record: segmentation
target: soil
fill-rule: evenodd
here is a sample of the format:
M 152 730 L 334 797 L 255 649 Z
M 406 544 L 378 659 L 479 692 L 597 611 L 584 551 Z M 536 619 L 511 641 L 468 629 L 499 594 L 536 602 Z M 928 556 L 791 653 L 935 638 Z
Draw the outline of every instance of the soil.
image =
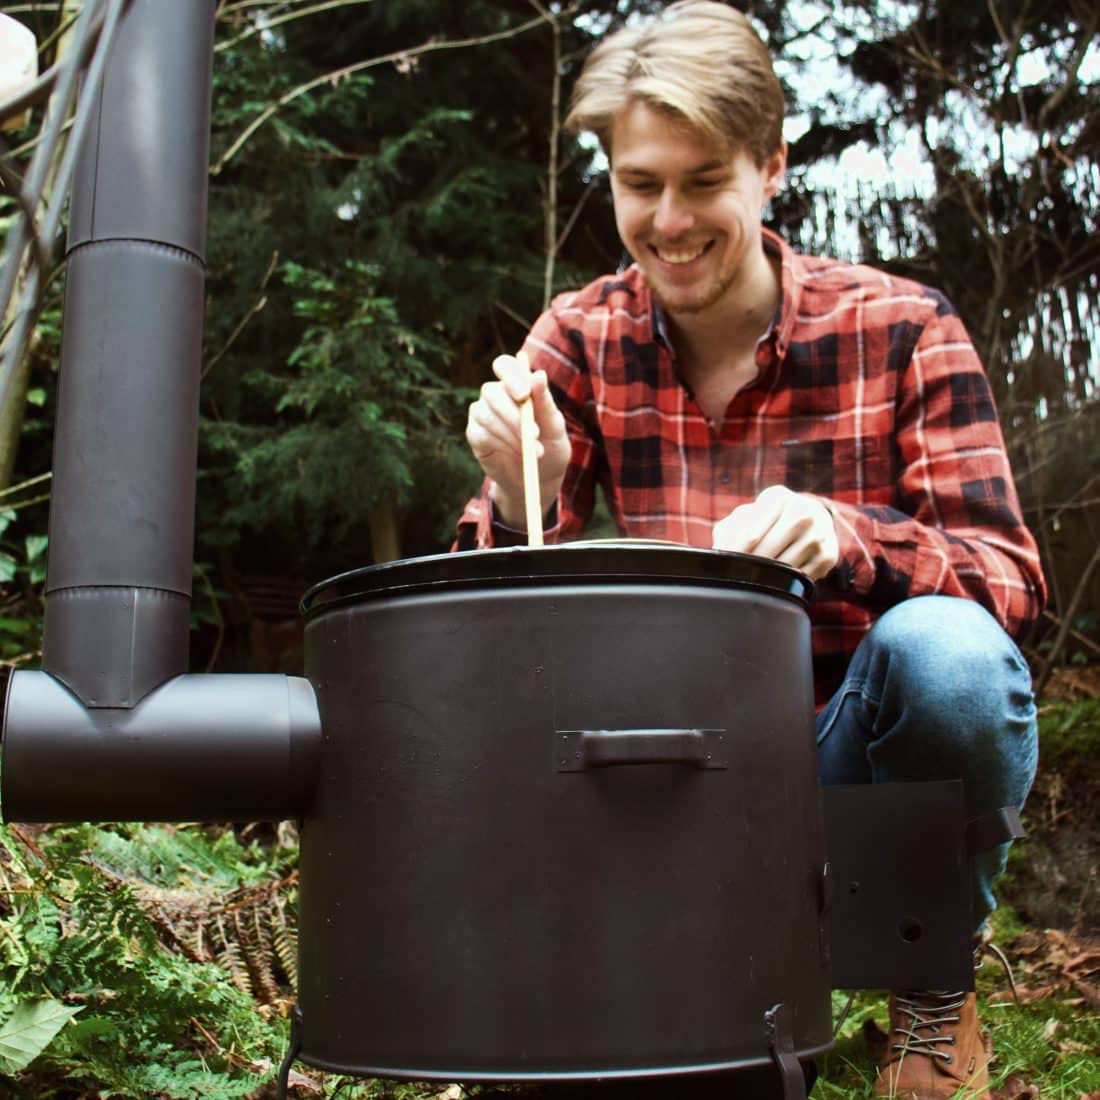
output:
M 1095 810 L 1100 801 L 1100 769 L 1086 739 L 1075 745 L 1070 737 L 1041 741 L 1038 774 L 1023 814 L 1029 835 L 1013 852 L 1008 875 L 999 887 L 998 894 L 1011 902 L 1023 922 L 1041 929 L 1056 929 L 1086 935 L 1100 935 L 1100 817 Z M 1100 698 L 1100 665 L 1058 668 L 1046 686 L 1041 712 L 1060 708 L 1069 718 L 1073 705 Z

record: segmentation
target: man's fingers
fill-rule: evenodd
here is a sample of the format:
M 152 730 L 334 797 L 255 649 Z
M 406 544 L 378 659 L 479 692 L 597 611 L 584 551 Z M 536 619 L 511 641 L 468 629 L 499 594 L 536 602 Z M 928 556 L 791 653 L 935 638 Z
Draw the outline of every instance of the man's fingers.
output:
M 503 428 L 499 421 L 478 416 L 472 408 L 466 431 L 467 440 L 475 456 L 481 458 L 497 452 L 518 453 L 518 443 L 515 436 Z
M 554 403 L 545 371 L 532 372 L 522 351 L 516 356 L 502 355 L 495 358 L 491 366 L 497 380 L 486 383 L 468 412 L 466 441 L 486 476 L 494 483 L 494 504 L 515 513 L 514 502 L 523 500 L 521 424 L 520 409 L 523 402 L 530 399 L 535 417 L 536 438 L 535 451 L 539 461 L 539 474 L 544 501 L 551 499 L 559 491 L 571 454 L 571 444 L 566 419 Z
M 772 524 L 759 540 L 752 552 L 764 557 L 768 557 L 777 560 L 785 560 L 783 555 L 801 542 L 811 531 L 814 524 L 813 517 L 808 514 L 794 514 L 782 511 L 776 515 Z
M 507 392 L 510 398 L 517 404 L 527 399 L 532 393 L 532 375 L 525 359 L 521 361 L 514 355 L 500 355 L 493 360 L 492 367 L 494 373 Z
M 499 383 L 490 383 L 483 387 L 482 397 L 469 407 L 466 436 L 467 441 L 476 458 L 480 461 L 498 452 L 518 456 L 520 448 L 518 411 L 503 392 Z
M 828 571 L 819 568 L 825 561 L 823 544 L 812 532 L 809 536 L 792 543 L 780 554 L 775 556 L 776 560 L 808 574 L 814 579 L 818 579 Z
M 482 388 L 479 403 L 482 407 L 480 413 L 486 420 L 495 419 L 519 440 L 520 420 L 519 406 L 506 389 L 505 383 L 486 383 Z
M 714 526 L 714 547 L 742 553 L 760 553 L 758 546 L 771 530 L 782 509 L 782 502 L 774 497 L 766 497 L 762 493 L 756 500 L 733 510 L 727 517 Z
M 550 438 L 565 435 L 567 430 L 564 416 L 553 399 L 545 371 L 537 371 L 532 374 L 532 399 L 536 421 L 540 434 Z
M 816 580 L 821 579 L 836 565 L 839 553 L 834 521 L 828 509 L 816 498 L 793 492 L 782 486 L 771 486 L 761 492 L 755 501 L 735 509 L 714 527 L 713 545 L 718 549 L 753 554 L 785 563 L 806 573 Z

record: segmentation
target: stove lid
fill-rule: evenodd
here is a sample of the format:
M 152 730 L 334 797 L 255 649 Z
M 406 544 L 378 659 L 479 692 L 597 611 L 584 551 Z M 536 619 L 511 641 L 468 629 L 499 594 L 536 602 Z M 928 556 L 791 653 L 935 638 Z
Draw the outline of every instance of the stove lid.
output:
M 576 542 L 537 548 L 524 546 L 443 554 L 383 563 L 343 573 L 311 587 L 299 605 L 309 618 L 346 602 L 461 588 L 501 588 L 653 582 L 758 589 L 807 605 L 813 591 L 813 582 L 799 571 L 770 559 L 651 540 L 608 539 Z

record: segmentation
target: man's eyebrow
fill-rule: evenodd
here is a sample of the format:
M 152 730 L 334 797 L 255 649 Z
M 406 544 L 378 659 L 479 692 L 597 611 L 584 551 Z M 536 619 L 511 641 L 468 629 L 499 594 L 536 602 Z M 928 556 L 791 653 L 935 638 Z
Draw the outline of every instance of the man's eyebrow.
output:
M 660 173 L 639 165 L 634 165 L 628 162 L 617 164 L 613 163 L 610 170 L 616 175 L 629 175 L 639 177 L 654 177 Z M 728 166 L 723 160 L 715 159 L 688 169 L 686 175 L 699 175 L 716 171 L 725 170 Z

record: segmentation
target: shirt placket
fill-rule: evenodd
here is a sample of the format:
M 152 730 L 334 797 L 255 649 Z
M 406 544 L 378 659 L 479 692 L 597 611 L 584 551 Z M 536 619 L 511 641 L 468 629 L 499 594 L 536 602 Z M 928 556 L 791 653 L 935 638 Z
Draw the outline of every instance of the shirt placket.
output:
M 712 496 L 716 521 L 723 518 L 738 505 L 752 501 L 763 486 L 759 485 L 759 456 L 768 442 L 763 436 L 764 426 L 760 418 L 774 382 L 775 351 L 774 337 L 770 334 L 757 345 L 755 355 L 758 372 L 756 379 L 737 393 L 727 408 L 720 430 L 714 432 L 714 455 L 712 463 Z

